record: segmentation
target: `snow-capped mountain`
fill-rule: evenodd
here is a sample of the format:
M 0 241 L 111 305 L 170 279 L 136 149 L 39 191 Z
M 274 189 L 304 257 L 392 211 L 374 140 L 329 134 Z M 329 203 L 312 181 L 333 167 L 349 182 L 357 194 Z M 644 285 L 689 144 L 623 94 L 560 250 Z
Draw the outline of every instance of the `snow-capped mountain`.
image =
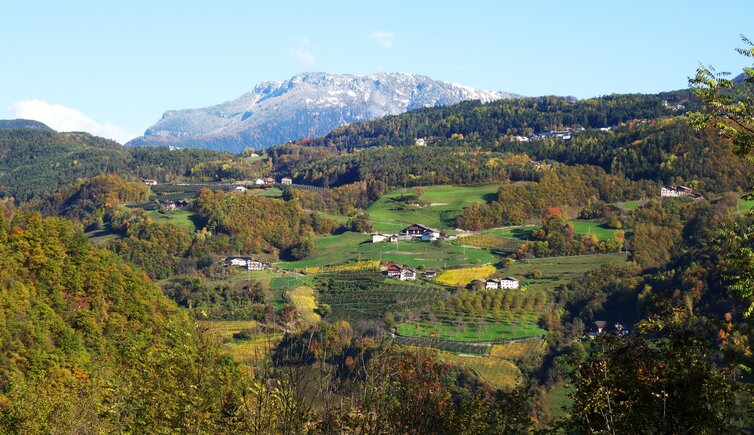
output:
M 466 86 L 435 80 L 425 76 L 403 73 L 383 73 L 363 75 L 316 73 L 304 73 L 282 82 L 262 82 L 250 92 L 234 100 L 206 108 L 169 111 L 141 137 L 128 142 L 130 146 L 151 145 L 220 149 L 236 152 L 249 148 L 259 149 L 293 140 L 322 135 L 342 125 L 399 113 L 418 108 L 453 104 L 465 100 L 479 100 L 486 102 L 516 96 L 505 92 L 477 90 Z

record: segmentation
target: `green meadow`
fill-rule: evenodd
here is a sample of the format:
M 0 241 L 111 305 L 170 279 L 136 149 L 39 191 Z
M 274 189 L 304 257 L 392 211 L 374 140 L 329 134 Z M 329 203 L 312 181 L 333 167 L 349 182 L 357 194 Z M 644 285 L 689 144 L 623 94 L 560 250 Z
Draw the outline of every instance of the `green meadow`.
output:
M 401 197 L 410 196 L 416 196 L 416 188 L 398 189 L 385 195 L 370 206 L 367 211 L 375 231 L 384 232 L 396 232 L 413 223 L 418 223 L 452 233 L 455 226 L 455 219 L 464 209 L 469 207 L 475 202 L 489 202 L 497 191 L 498 184 L 468 187 L 464 186 L 422 186 L 424 192 L 419 199 L 428 204 L 422 207 L 401 202 Z
M 196 231 L 197 229 L 195 222 L 196 214 L 190 211 L 184 210 L 178 210 L 163 212 L 153 210 L 147 211 L 147 215 L 153 219 L 153 221 L 163 223 L 169 223 L 186 229 L 192 233 Z
M 618 202 L 614 204 L 616 206 L 621 209 L 625 211 L 633 211 L 637 209 L 639 205 L 640 201 L 641 200 L 632 200 L 630 201 Z
M 603 241 L 609 240 L 613 238 L 617 230 L 606 228 L 605 229 L 604 224 L 598 222 L 590 221 L 575 220 L 571 222 L 575 233 L 585 235 L 589 235 L 593 234 L 596 235 L 598 240 Z
M 397 331 L 399 335 L 410 337 L 435 338 L 445 340 L 469 342 L 483 342 L 524 338 L 545 335 L 546 331 L 536 326 L 535 319 L 519 322 L 496 322 L 464 323 L 457 325 L 444 322 L 431 322 L 425 321 L 397 324 Z
M 311 258 L 299 261 L 279 263 L 282 269 L 295 269 L 340 264 L 360 260 L 375 260 L 399 262 L 412 267 L 438 267 L 462 265 L 473 265 L 499 262 L 499 257 L 486 250 L 446 243 L 439 244 L 419 241 L 400 241 L 396 243 L 371 243 L 371 236 L 358 233 L 348 232 L 333 236 L 326 236 L 315 238 L 316 254 Z

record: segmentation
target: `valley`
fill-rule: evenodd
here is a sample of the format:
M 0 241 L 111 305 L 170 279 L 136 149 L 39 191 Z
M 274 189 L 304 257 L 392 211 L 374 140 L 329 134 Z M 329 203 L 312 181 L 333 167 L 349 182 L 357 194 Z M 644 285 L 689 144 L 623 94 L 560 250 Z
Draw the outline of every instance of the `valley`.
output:
M 98 411 L 86 417 L 93 427 L 115 432 L 262 433 L 371 433 L 386 423 L 385 433 L 435 433 L 478 433 L 603 433 L 584 421 L 600 421 L 604 401 L 619 401 L 627 410 L 615 433 L 667 433 L 668 416 L 655 414 L 660 391 L 671 391 L 661 402 L 674 409 L 672 427 L 749 428 L 752 378 L 744 368 L 751 358 L 750 255 L 753 201 L 746 196 L 754 164 L 719 133 L 695 127 L 694 110 L 703 110 L 702 95 L 692 89 L 652 94 L 616 94 L 583 100 L 557 97 L 515 98 L 505 93 L 439 95 L 423 108 L 421 98 L 368 119 L 358 114 L 343 125 L 317 128 L 304 140 L 301 132 L 277 131 L 298 139 L 247 137 L 254 147 L 236 138 L 262 115 L 241 110 L 247 103 L 262 111 L 274 98 L 291 99 L 340 84 L 342 78 L 307 73 L 288 82 L 259 85 L 253 93 L 214 108 L 169 112 L 131 148 L 84 133 L 60 133 L 30 122 L 0 123 L 0 339 L 0 430 L 30 425 L 29 433 L 44 432 L 53 409 L 66 409 L 69 427 L 90 403 L 77 404 L 73 397 L 87 397 Z M 709 403 L 737 410 L 728 416 L 689 404 Z M 224 124 L 211 134 L 186 120 Z M 376 88 L 375 77 L 348 78 Z M 427 416 L 424 426 L 411 419 L 418 409 Z M 636 419 L 647 414 L 648 427 L 637 430 Z M 194 149 L 201 144 L 227 151 Z M 445 83 L 437 92 L 459 89 Z

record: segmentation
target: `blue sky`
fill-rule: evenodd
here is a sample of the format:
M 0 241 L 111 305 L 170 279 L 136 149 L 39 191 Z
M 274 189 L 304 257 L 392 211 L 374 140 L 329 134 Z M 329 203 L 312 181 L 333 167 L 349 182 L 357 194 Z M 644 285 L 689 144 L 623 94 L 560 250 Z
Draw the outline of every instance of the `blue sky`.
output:
M 0 40 L 4 41 L 0 66 L 0 118 L 24 116 L 40 119 L 59 129 L 81 129 L 122 140 L 142 133 L 167 110 L 207 106 L 236 98 L 261 81 L 284 80 L 299 72 L 367 73 L 383 71 L 422 73 L 434 78 L 485 89 L 508 91 L 530 96 L 552 94 L 586 97 L 625 92 L 654 92 L 683 88 L 699 63 L 714 65 L 718 70 L 739 71 L 746 63 L 733 49 L 740 46 L 739 33 L 754 39 L 754 1 L 475 1 L 455 2 L 431 1 L 286 1 L 264 2 L 240 1 L 39 1 L 27 0 L 4 4 L 0 16 Z

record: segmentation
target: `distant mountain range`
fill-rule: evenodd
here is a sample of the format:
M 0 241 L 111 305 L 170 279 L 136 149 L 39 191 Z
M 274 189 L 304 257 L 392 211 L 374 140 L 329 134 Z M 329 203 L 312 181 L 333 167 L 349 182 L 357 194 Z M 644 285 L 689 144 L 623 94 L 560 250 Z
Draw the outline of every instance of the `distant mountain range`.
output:
M 426 76 L 403 73 L 382 73 L 365 75 L 316 73 L 304 73 L 282 82 L 266 82 L 258 84 L 252 91 L 234 100 L 205 108 L 169 111 L 142 136 L 129 142 L 128 146 L 148 145 L 205 148 L 238 152 L 248 148 L 260 149 L 294 140 L 323 135 L 339 126 L 401 113 L 418 108 L 448 105 L 467 100 L 493 101 L 517 96 L 506 92 L 486 91 L 432 79 Z

